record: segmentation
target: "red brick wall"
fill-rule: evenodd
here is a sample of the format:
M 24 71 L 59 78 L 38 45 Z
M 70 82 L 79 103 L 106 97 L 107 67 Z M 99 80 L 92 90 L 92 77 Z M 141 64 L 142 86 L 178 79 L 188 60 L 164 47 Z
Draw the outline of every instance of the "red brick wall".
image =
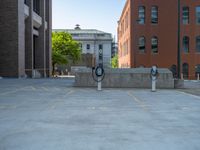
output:
M 176 0 L 166 0 L 168 1 L 160 0 L 128 0 L 125 7 L 119 22 L 119 26 L 120 26 L 125 17 L 126 12 L 129 10 L 131 14 L 130 21 L 130 30 L 123 34 L 123 36 L 119 35 L 118 42 L 121 43 L 128 39 L 130 40 L 130 54 L 125 57 L 119 57 L 119 67 L 123 67 L 122 63 L 123 64 L 129 64 L 133 67 L 138 67 L 142 65 L 146 67 L 150 67 L 155 64 L 159 67 L 170 68 L 173 64 L 177 66 L 177 60 L 178 26 L 178 11 L 177 9 L 178 5 Z M 195 14 L 196 14 L 195 10 L 196 6 L 200 6 L 200 1 L 181 0 L 181 39 L 180 37 L 181 51 L 182 49 L 182 39 L 184 35 L 189 36 L 190 40 L 190 52 L 186 55 L 182 50 L 182 63 L 189 63 L 189 79 L 195 79 L 195 66 L 200 63 L 200 54 L 196 53 L 196 36 L 200 34 L 200 25 L 196 25 L 196 19 Z M 182 6 L 188 6 L 190 11 L 190 21 L 189 25 L 182 25 Z M 137 23 L 138 15 L 138 6 L 145 6 L 145 24 L 141 25 Z M 151 6 L 158 6 L 158 24 L 151 24 Z M 139 51 L 138 44 L 138 40 L 140 36 L 144 36 L 146 39 L 146 52 L 142 54 Z M 151 39 L 154 35 L 158 37 L 158 54 L 152 54 L 151 49 Z M 119 53 L 121 52 L 121 48 L 119 44 Z

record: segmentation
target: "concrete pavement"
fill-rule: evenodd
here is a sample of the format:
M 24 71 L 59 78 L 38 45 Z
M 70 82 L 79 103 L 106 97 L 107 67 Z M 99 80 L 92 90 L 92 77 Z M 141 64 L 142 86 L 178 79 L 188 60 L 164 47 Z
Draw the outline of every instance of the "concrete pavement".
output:
M 26 80 L 4 79 L 0 81 L 0 150 L 134 150 L 192 150 L 200 149 L 200 97 L 191 95 L 175 90 L 159 90 L 153 93 L 146 89 L 105 89 L 101 92 L 96 91 L 96 89 L 86 88 L 73 88 L 73 80 L 50 79 Z

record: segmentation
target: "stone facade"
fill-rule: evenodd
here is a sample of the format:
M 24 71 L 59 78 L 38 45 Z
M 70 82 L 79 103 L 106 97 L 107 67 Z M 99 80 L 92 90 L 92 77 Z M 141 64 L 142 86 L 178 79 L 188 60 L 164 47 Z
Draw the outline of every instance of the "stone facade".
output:
M 36 77 L 36 75 L 39 77 L 45 77 L 50 76 L 51 72 L 51 43 L 52 13 L 52 4 L 51 0 L 1 0 L 0 3 L 0 76 L 5 77 Z
M 81 44 L 82 54 L 94 54 L 94 55 L 96 58 L 96 64 L 98 64 L 99 52 L 100 45 L 102 46 L 103 52 L 103 57 L 104 67 L 109 68 L 111 67 L 111 61 L 112 45 L 113 39 L 111 34 L 110 33 L 106 33 L 98 30 L 92 29 L 82 29 L 79 27 L 74 28 L 76 29 L 55 29 L 52 31 L 57 32 L 67 32 L 71 34 L 73 39 L 77 41 Z

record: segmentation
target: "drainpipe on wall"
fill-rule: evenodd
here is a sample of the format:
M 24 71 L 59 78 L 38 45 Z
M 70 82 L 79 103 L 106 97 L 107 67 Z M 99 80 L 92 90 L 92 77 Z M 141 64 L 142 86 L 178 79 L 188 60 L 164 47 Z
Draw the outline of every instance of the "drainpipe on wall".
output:
M 180 0 L 178 0 L 178 44 L 177 59 L 177 78 L 180 79 L 181 79 L 181 56 L 180 41 L 180 16 L 181 18 L 180 11 Z

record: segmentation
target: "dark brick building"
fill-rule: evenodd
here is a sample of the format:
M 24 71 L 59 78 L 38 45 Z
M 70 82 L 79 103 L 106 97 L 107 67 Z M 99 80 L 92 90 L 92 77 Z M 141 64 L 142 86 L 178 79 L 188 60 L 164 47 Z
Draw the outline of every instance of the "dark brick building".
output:
M 193 1 L 189 0 L 180 0 L 180 18 L 178 16 L 178 0 L 127 0 L 120 19 L 119 21 L 118 30 L 119 56 L 119 67 L 124 68 L 147 67 L 151 67 L 152 65 L 156 65 L 159 67 L 169 68 L 173 71 L 175 76 L 177 73 L 177 67 L 178 63 L 177 59 L 178 51 L 178 19 L 180 19 L 180 36 L 181 64 L 181 72 L 184 78 L 195 79 L 198 73 L 200 74 L 200 0 Z
M 45 77 L 50 76 L 51 68 L 51 39 L 52 17 L 52 0 L 0 0 L 0 76 L 5 77 L 22 77 L 26 76 L 31 77 Z

